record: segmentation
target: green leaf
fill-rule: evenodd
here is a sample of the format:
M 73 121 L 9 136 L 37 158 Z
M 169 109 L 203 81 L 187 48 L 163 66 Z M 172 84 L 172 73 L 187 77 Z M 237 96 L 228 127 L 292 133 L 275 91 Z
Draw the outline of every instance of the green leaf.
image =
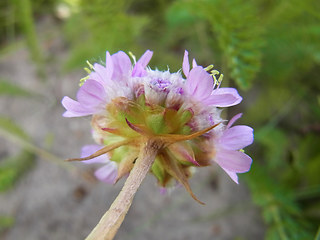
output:
M 315 240 L 320 240 L 320 225 L 318 229 L 318 230 L 314 239 Z
M 280 129 L 274 128 L 270 128 L 266 127 L 268 128 L 262 128 L 258 129 L 255 133 L 255 137 L 256 141 L 263 145 L 264 151 L 265 149 L 264 155 L 268 164 L 268 166 L 271 170 L 274 169 L 279 169 L 284 166 L 286 162 L 285 162 L 287 150 L 288 148 L 288 140 L 286 135 L 285 132 Z
M 281 182 L 275 180 L 274 176 L 268 174 L 265 167 L 255 162 L 249 174 L 246 175 L 248 184 L 252 194 L 253 201 L 262 208 L 262 213 L 265 221 L 269 226 L 266 236 L 266 239 L 275 240 L 273 239 L 285 240 L 283 239 L 289 240 L 311 239 L 312 227 L 312 223 L 306 221 L 303 217 L 302 210 L 294 198 L 294 195 L 291 189 L 285 188 Z
M 181 25 L 182 25 L 189 27 L 191 23 L 192 24 L 198 20 L 198 19 L 195 15 L 190 13 L 190 11 L 186 8 L 184 4 L 179 3 L 179 1 L 176 1 L 169 7 L 166 13 L 166 20 L 169 26 L 171 27 L 178 26 L 176 27 L 181 27 Z
M 18 96 L 21 97 L 27 97 L 35 95 L 35 94 L 28 90 L 15 84 L 8 82 L 10 81 L 2 80 L 0 78 L 0 95 Z
M 293 155 L 295 164 L 300 173 L 309 184 L 313 185 L 319 183 L 320 181 L 319 171 L 320 167 L 320 152 L 319 145 L 320 137 L 315 134 L 311 133 L 306 135 L 305 137 L 301 137 L 298 147 L 294 150 Z M 297 177 L 296 175 L 292 177 Z
M 20 179 L 23 174 L 33 166 L 35 158 L 34 154 L 24 150 L 19 155 L 12 157 L 6 159 L 1 162 L 0 169 L 0 192 L 3 192 L 8 190 L 12 188 L 19 178 Z
M 13 142 L 13 144 L 36 154 L 43 158 L 63 167 L 69 169 L 74 169 L 74 167 L 73 166 L 62 161 L 62 159 L 43 149 L 37 146 L 32 143 L 32 139 L 25 133 L 23 129 L 16 124 L 10 119 L 2 116 L 0 116 L 0 136 L 2 136 L 7 139 Z
M 11 133 L 12 134 L 16 136 L 25 140 L 29 140 L 30 139 L 28 135 L 27 135 L 23 129 L 13 122 L 13 120 L 3 116 L 0 116 L 0 130 Z
M 13 217 L 9 216 L 0 216 L 0 234 L 1 234 L 14 225 L 15 221 L 15 219 Z
M 266 43 L 264 50 L 264 66 L 262 69 L 261 78 L 265 79 L 273 83 L 278 83 L 281 81 L 291 81 L 299 75 L 303 74 L 315 65 L 317 60 L 319 64 L 320 48 L 317 40 L 320 36 L 319 15 L 314 13 L 319 11 L 320 7 L 318 1 L 310 0 L 303 1 L 293 0 L 291 1 L 284 1 L 274 2 L 270 12 L 266 15 L 266 28 L 265 35 Z M 305 84 L 304 78 L 301 84 Z

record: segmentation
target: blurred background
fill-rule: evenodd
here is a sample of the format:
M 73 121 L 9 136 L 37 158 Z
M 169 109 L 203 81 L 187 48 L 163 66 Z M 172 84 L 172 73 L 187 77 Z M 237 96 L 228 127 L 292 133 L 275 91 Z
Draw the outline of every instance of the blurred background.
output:
M 120 239 L 159 240 L 214 239 L 229 240 L 259 239 L 282 240 L 320 239 L 320 15 L 320 1 L 311 0 L 121 0 L 0 0 L 0 230 L 0 240 L 82 239 L 89 233 L 109 206 L 121 188 L 123 180 L 114 186 L 96 182 L 92 176 L 93 169 L 74 163 L 65 163 L 63 159 L 79 156 L 82 145 L 94 143 L 90 135 L 90 118 L 66 119 L 61 116 L 64 110 L 60 102 L 63 96 L 75 97 L 80 79 L 86 76 L 86 60 L 93 62 L 104 62 L 106 49 L 112 53 L 120 50 L 131 51 L 138 57 L 148 48 L 155 52 L 149 66 L 163 70 L 177 71 L 181 68 L 184 49 L 203 66 L 213 65 L 225 75 L 222 86 L 237 88 L 244 99 L 240 105 L 223 112 L 230 117 L 239 112 L 245 113 L 240 123 L 252 126 L 255 131 L 255 143 L 245 150 L 253 159 L 252 170 L 240 176 L 240 185 L 236 185 L 216 166 L 198 170 L 190 182 L 194 192 L 207 205 L 201 206 L 190 198 L 184 189 L 177 189 L 167 196 L 160 195 L 153 176 L 148 176 L 137 194 L 132 207 L 116 238 Z

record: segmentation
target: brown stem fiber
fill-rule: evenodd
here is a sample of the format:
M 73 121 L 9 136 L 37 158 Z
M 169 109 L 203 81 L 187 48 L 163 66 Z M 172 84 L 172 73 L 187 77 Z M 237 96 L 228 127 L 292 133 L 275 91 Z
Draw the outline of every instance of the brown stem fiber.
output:
M 86 239 L 87 240 L 112 240 L 116 234 L 126 215 L 132 203 L 134 196 L 143 180 L 150 169 L 160 148 L 162 147 L 162 143 L 156 140 L 152 139 L 147 139 L 141 148 L 139 156 L 132 169 L 129 176 L 126 181 L 121 191 L 107 212 L 103 216 L 100 221 L 92 231 Z

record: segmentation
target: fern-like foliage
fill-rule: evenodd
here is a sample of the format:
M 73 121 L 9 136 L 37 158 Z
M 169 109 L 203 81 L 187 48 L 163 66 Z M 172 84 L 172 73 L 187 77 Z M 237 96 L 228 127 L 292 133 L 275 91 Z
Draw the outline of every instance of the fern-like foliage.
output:
M 189 27 L 189 31 L 200 38 L 199 41 L 205 49 L 206 52 L 213 51 L 218 57 L 218 61 L 222 66 L 222 71 L 233 79 L 243 89 L 247 89 L 251 86 L 252 82 L 260 67 L 261 59 L 261 48 L 263 45 L 263 30 L 260 23 L 259 12 L 256 1 L 252 1 L 232 0 L 228 1 L 218 0 L 208 0 L 192 1 L 182 0 L 177 2 L 172 6 L 172 10 L 190 20 L 194 19 L 198 21 L 206 22 L 207 27 L 212 31 L 199 33 L 190 23 Z
M 248 89 L 251 85 L 252 81 L 260 67 L 261 55 L 261 48 L 263 44 L 263 40 L 262 36 L 263 30 L 260 26 L 259 12 L 255 1 L 249 1 L 235 0 L 227 1 L 219 0 L 213 1 L 207 0 L 199 2 L 204 17 L 209 21 L 213 34 L 222 52 L 222 61 L 225 66 L 224 72 L 229 73 L 231 78 L 234 79 L 239 86 L 244 89 Z
M 275 1 L 269 6 L 269 10 L 264 13 L 265 31 L 264 35 L 267 42 L 263 50 L 264 58 L 264 66 L 262 70 L 262 77 L 271 81 L 279 83 L 287 81 L 286 79 L 294 77 L 295 74 L 300 74 L 310 70 L 320 59 L 320 45 L 317 39 L 320 39 L 320 17 L 319 13 L 320 9 L 320 5 L 319 1 L 310 0 L 302 1 L 293 0 L 291 1 L 284 1 Z
M 253 194 L 252 197 L 255 203 L 262 208 L 262 214 L 265 220 L 269 225 L 265 240 L 305 240 L 312 239 L 314 232 L 312 225 L 304 218 L 302 209 L 297 204 L 295 200 L 294 195 L 289 189 L 283 187 L 283 185 L 278 183 L 264 172 L 261 166 L 257 165 L 253 167 L 252 171 L 247 178 L 250 188 Z

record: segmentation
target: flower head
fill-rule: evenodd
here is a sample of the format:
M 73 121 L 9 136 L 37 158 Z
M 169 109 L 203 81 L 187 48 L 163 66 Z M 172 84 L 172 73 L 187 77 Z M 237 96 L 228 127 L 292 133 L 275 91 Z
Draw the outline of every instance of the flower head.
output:
M 76 100 L 66 97 L 62 98 L 62 103 L 66 110 L 64 117 L 75 117 L 92 115 L 92 124 L 94 140 L 103 147 L 89 146 L 84 148 L 81 160 L 105 165 L 97 170 L 96 176 L 106 182 L 115 182 L 122 177 L 127 175 L 133 167 L 142 146 L 148 138 L 157 139 L 163 143 L 163 147 L 159 150 L 151 169 L 161 187 L 167 187 L 179 181 L 195 199 L 187 181 L 192 175 L 192 168 L 208 166 L 215 162 L 219 164 L 234 181 L 238 183 L 237 173 L 249 171 L 252 159 L 240 150 L 253 142 L 253 130 L 247 126 L 231 126 L 239 115 L 230 120 L 228 125 L 224 124 L 224 120 L 220 117 L 221 107 L 228 107 L 240 103 L 242 99 L 235 88 L 220 88 L 222 76 L 217 80 L 218 71 L 198 66 L 194 59 L 191 70 L 187 51 L 185 51 L 182 67 L 185 79 L 180 72 L 174 73 L 167 71 L 153 70 L 147 67 L 153 53 L 147 50 L 137 62 L 133 59 L 133 64 L 127 55 L 121 51 L 111 55 L 107 51 L 105 67 L 99 64 L 91 65 L 92 70 L 78 91 Z

